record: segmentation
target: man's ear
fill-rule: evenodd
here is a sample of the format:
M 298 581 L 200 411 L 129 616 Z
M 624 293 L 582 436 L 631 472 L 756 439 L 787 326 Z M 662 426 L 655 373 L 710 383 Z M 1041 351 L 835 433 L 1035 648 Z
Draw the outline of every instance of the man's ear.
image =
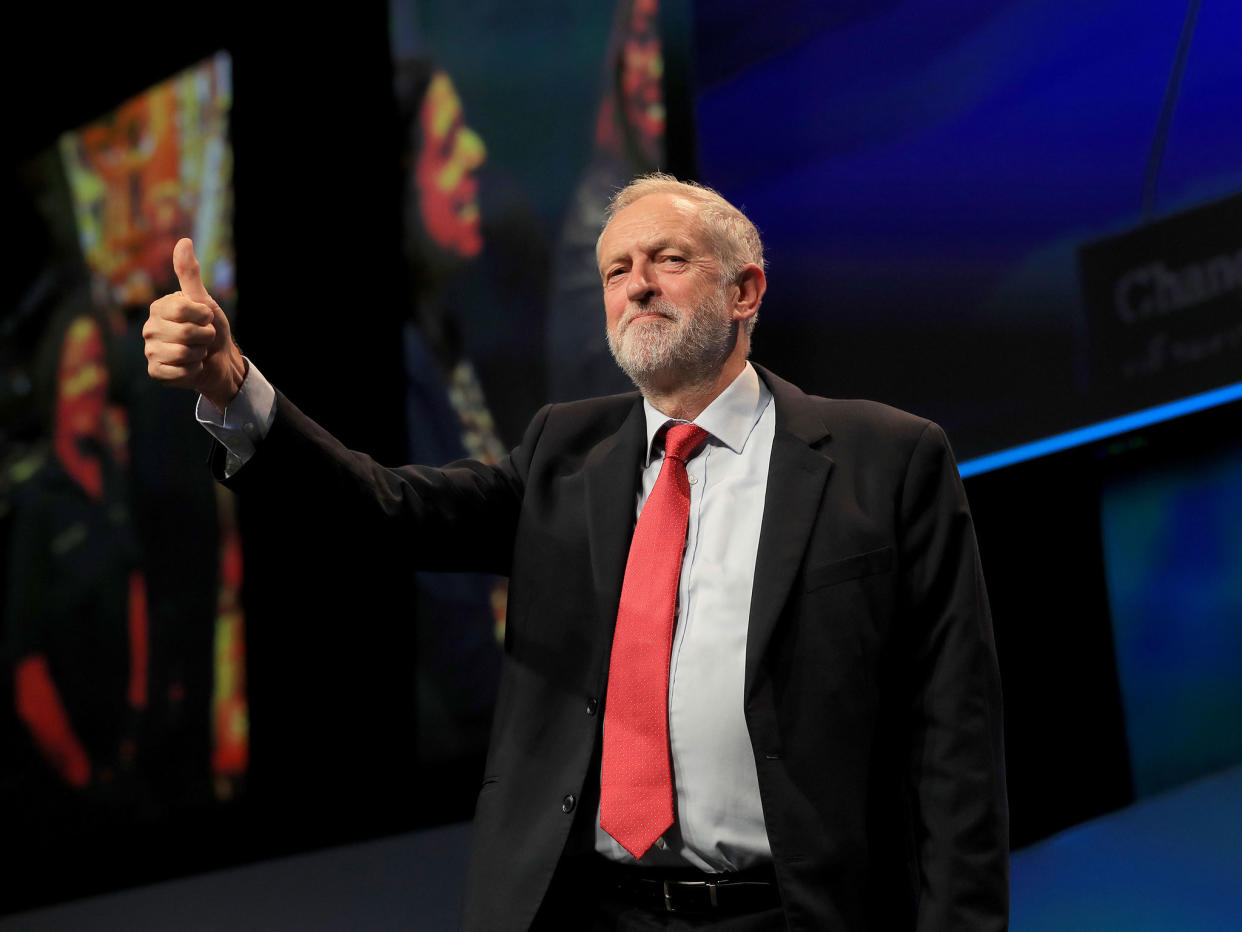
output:
M 766 291 L 766 275 L 759 265 L 749 262 L 740 271 L 734 283 L 734 300 L 731 309 L 732 319 L 744 322 L 756 314 Z

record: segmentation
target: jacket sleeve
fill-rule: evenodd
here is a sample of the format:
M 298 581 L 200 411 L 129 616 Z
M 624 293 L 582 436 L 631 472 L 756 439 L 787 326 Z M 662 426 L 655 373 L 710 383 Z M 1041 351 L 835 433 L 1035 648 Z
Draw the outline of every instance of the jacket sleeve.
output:
M 902 613 L 908 637 L 908 672 L 911 688 L 909 763 L 921 888 L 917 923 L 918 930 L 1000 930 L 1008 927 L 1008 820 L 1003 753 L 1001 689 L 989 608 L 972 521 L 957 468 L 943 431 L 929 423 L 914 447 L 906 472 L 900 503 L 902 584 Z
M 393 547 L 411 559 L 413 565 L 426 570 L 479 571 L 507 575 L 530 462 L 551 406 L 541 409 L 528 427 L 521 445 L 495 466 L 464 459 L 440 468 L 422 466 L 384 467 L 365 454 L 348 449 L 277 391 L 275 421 L 251 459 L 230 478 L 223 478 L 225 451 L 218 443 L 212 450 L 211 463 L 214 476 L 245 499 L 276 503 L 286 515 L 297 513 L 300 520 L 327 522 L 373 546 Z

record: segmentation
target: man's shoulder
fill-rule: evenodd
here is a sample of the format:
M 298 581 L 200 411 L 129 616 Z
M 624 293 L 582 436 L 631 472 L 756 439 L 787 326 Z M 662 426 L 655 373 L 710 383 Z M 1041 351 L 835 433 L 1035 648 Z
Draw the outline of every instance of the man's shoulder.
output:
M 825 433 L 843 439 L 847 436 L 895 438 L 905 437 L 916 439 L 934 425 L 928 419 L 881 402 L 866 399 L 825 397 L 806 393 L 800 388 L 765 369 L 757 367 L 773 395 L 777 406 L 778 421 L 813 420 L 822 422 Z
M 901 433 L 920 433 L 933 423 L 926 418 L 882 402 L 858 398 L 828 398 L 817 396 L 806 396 L 820 405 L 825 417 L 838 425 L 854 425 Z
M 614 417 L 625 418 L 634 406 L 641 403 L 641 396 L 637 390 L 623 393 L 579 399 L 571 401 L 555 402 L 549 405 L 549 416 L 574 421 L 590 421 Z
M 576 449 L 583 450 L 620 431 L 632 417 L 641 425 L 641 397 L 636 391 L 621 394 L 548 404 L 539 411 L 528 430 L 527 440 L 537 437 L 541 447 L 570 452 Z
M 949 440 L 939 425 L 926 418 L 883 403 L 864 399 L 838 399 L 806 394 L 786 382 L 780 385 L 776 380 L 768 382 L 777 405 L 777 423 L 824 455 L 830 457 L 844 476 L 866 477 L 867 483 L 884 487 L 906 483 L 911 476 L 924 477 L 956 473 L 955 459 Z

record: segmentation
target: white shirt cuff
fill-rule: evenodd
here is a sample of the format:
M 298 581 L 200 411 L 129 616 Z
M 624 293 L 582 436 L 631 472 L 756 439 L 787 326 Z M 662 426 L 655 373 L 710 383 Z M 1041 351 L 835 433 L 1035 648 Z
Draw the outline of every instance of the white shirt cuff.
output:
M 226 451 L 224 477 L 228 478 L 235 474 L 254 454 L 257 445 L 267 434 L 275 417 L 275 390 L 252 362 L 247 358 L 247 372 L 237 395 L 223 413 L 203 396 L 199 397 L 195 412 L 197 421 L 223 445 Z

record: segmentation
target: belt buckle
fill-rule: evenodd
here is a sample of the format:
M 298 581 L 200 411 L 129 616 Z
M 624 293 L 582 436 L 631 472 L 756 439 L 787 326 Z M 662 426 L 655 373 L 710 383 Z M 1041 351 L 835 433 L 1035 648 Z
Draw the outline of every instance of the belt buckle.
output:
M 662 883 L 665 908 L 666 912 L 673 913 L 678 911 L 672 902 L 671 889 L 672 885 L 688 887 L 693 886 L 701 886 L 707 888 L 711 908 L 718 908 L 717 884 L 709 881 L 676 881 L 664 880 Z

